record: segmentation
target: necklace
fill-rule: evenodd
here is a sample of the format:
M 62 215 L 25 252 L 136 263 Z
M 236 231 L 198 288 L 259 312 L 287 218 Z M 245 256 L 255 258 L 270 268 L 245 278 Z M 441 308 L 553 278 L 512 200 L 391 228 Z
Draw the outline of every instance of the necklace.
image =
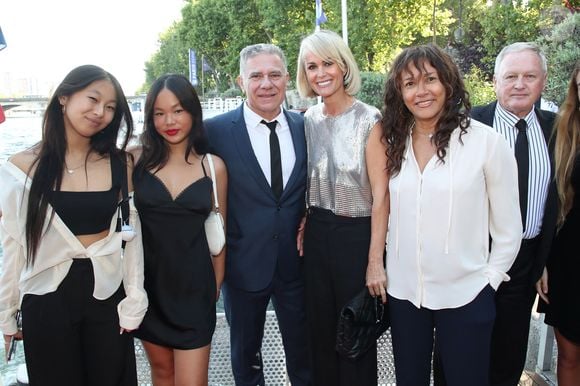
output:
M 416 123 L 417 122 L 413 121 L 409 129 L 411 133 L 411 134 L 416 133 L 423 136 L 428 137 L 429 140 L 431 140 L 434 134 L 434 132 L 430 133 L 424 133 L 417 130 L 415 130 Z
M 429 139 L 433 139 L 432 138 L 434 134 L 435 133 L 422 133 L 418 131 L 413 130 L 413 132 L 418 134 L 419 135 L 425 136 L 429 138 Z
M 65 161 L 65 167 L 66 171 L 68 174 L 72 174 L 78 169 L 84 166 L 86 164 L 84 163 L 78 166 L 73 168 L 69 168 Z

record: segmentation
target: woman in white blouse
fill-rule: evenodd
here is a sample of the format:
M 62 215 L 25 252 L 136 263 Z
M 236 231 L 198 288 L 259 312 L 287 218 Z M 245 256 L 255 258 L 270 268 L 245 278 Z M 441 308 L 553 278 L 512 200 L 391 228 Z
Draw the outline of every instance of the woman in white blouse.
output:
M 394 61 L 386 82 L 382 125 L 387 148 L 390 200 L 389 232 L 387 246 L 387 288 L 396 371 L 397 385 L 429 385 L 433 342 L 436 338 L 448 385 L 487 386 L 490 342 L 495 313 L 494 294 L 501 281 L 510 280 L 506 273 L 514 260 L 520 244 L 522 229 L 519 207 L 516 161 L 505 140 L 487 126 L 469 119 L 470 101 L 457 67 L 446 53 L 436 46 L 424 45 L 405 49 Z
M 120 200 L 131 189 L 130 166 L 127 154 L 117 146 L 118 135 L 124 120 L 123 149 L 127 143 L 132 131 L 131 113 L 119 82 L 109 73 L 97 66 L 85 65 L 73 69 L 58 86 L 48 104 L 43 121 L 43 138 L 36 146 L 14 155 L 0 169 L 0 226 L 4 254 L 0 282 L 0 326 L 5 342 L 24 336 L 24 349 L 30 385 L 111 386 L 137 385 L 133 337 L 127 333 L 139 326 L 147 308 L 147 299 L 143 286 L 143 254 L 137 212 L 121 210 Z M 129 231 L 121 232 L 121 218 L 127 218 L 138 233 L 130 242 Z M 15 315 L 20 308 L 22 316 L 22 332 L 18 331 Z M 122 254 L 122 238 L 128 241 Z

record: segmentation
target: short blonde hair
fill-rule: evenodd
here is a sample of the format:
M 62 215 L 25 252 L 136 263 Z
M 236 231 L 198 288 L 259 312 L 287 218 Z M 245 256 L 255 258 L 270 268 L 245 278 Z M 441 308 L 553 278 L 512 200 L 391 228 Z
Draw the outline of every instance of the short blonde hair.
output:
M 298 90 L 301 96 L 306 98 L 317 96 L 311 87 L 308 82 L 305 65 L 305 55 L 310 52 L 323 60 L 337 64 L 344 74 L 344 84 L 345 92 L 350 95 L 355 95 L 360 89 L 361 83 L 360 72 L 358 66 L 350 49 L 341 37 L 337 33 L 327 30 L 320 30 L 309 35 L 302 40 L 298 57 L 296 82 Z

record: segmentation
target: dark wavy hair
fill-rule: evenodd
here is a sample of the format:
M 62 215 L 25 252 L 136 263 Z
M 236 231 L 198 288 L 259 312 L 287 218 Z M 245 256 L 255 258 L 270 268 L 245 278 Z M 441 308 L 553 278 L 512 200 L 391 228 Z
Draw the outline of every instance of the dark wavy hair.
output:
M 48 104 L 43 117 L 43 129 L 41 141 L 35 146 L 38 151 L 38 155 L 34 160 L 28 172 L 29 176 L 36 164 L 36 170 L 32 178 L 27 208 L 27 214 L 25 230 L 27 247 L 27 265 L 34 264 L 36 253 L 40 243 L 48 206 L 48 195 L 51 190 L 60 190 L 64 168 L 67 145 L 62 107 L 59 98 L 70 96 L 86 88 L 96 81 L 107 80 L 113 85 L 116 96 L 116 108 L 112 121 L 102 130 L 91 137 L 90 144 L 91 150 L 101 155 L 111 155 L 120 156 L 127 145 L 133 130 L 133 122 L 131 112 L 121 86 L 114 76 L 100 67 L 92 65 L 82 65 L 70 71 L 56 89 Z M 119 131 L 124 121 L 125 127 L 121 147 L 117 145 Z M 52 221 L 53 212 L 50 219 Z
M 142 154 L 136 166 L 135 173 L 141 173 L 145 170 L 160 169 L 166 164 L 169 156 L 168 146 L 163 138 L 157 131 L 154 124 L 154 108 L 155 102 L 159 94 L 162 90 L 166 89 L 173 93 L 179 101 L 182 108 L 192 115 L 192 127 L 188 137 L 188 141 L 186 151 L 184 155 L 186 162 L 193 149 L 198 154 L 206 154 L 208 151 L 208 142 L 203 124 L 202 109 L 198 96 L 194 88 L 185 76 L 177 74 L 168 74 L 160 77 L 153 83 L 147 96 L 144 111 L 144 130 L 141 136 L 141 142 L 143 147 Z
M 451 133 L 458 127 L 461 131 L 460 136 L 467 131 L 470 121 L 469 117 L 471 106 L 469 99 L 469 94 L 466 90 L 458 68 L 449 55 L 440 48 L 431 44 L 406 48 L 396 57 L 388 74 L 385 86 L 382 124 L 383 136 L 387 144 L 387 169 L 392 177 L 400 171 L 404 156 L 407 138 L 414 123 L 414 117 L 405 105 L 401 91 L 402 77 L 412 66 L 423 71 L 427 62 L 437 70 L 438 76 L 445 89 L 447 99 L 440 117 L 436 125 L 435 132 L 432 140 L 436 144 L 438 160 L 444 162 Z

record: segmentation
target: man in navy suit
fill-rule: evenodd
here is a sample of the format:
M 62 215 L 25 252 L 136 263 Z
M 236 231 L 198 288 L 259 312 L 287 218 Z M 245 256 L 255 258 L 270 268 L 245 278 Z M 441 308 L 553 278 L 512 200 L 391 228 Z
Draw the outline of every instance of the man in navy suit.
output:
M 309 385 L 310 379 L 306 334 L 303 285 L 301 274 L 301 259 L 298 254 L 296 238 L 298 229 L 305 210 L 306 163 L 306 148 L 302 115 L 283 110 L 282 106 L 289 77 L 285 56 L 278 47 L 268 44 L 256 44 L 244 48 L 240 53 L 240 73 L 238 83 L 248 99 L 237 109 L 207 120 L 205 124 L 212 150 L 225 161 L 228 171 L 227 252 L 223 292 L 226 317 L 230 326 L 231 358 L 236 386 L 249 386 L 264 385 L 263 363 L 261 349 L 267 305 L 271 299 L 275 309 L 283 341 L 288 375 L 293 386 Z
M 514 386 L 518 385 L 526 360 L 531 311 L 536 295 L 535 284 L 541 277 L 554 234 L 557 216 L 557 196 L 553 180 L 551 135 L 555 114 L 535 107 L 534 103 L 539 99 L 547 78 L 547 61 L 541 50 L 533 43 L 518 42 L 505 47 L 496 58 L 493 82 L 497 100 L 487 105 L 474 107 L 471 112 L 471 117 L 492 127 L 506 138 L 511 147 L 515 150 L 518 133 L 522 126 L 527 135 L 529 164 L 525 171 L 518 163 L 518 171 L 527 175 L 527 195 L 519 195 L 524 229 L 520 250 L 513 265 L 507 273 L 511 279 L 499 285 L 496 295 L 496 318 L 492 335 L 490 366 L 490 386 Z M 436 386 L 443 386 L 440 364 L 436 363 L 435 370 Z

